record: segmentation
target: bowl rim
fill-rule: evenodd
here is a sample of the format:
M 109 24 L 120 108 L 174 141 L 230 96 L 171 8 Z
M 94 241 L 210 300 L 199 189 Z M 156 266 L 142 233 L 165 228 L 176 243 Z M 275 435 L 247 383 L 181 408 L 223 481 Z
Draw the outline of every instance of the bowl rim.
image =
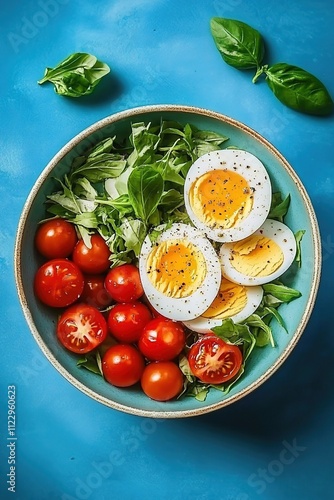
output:
M 178 104 L 154 104 L 140 106 L 117 112 L 95 122 L 84 129 L 67 142 L 51 159 L 36 180 L 28 195 L 19 218 L 14 245 L 14 271 L 16 287 L 21 307 L 29 328 L 40 349 L 50 362 L 65 379 L 82 392 L 99 403 L 122 412 L 143 417 L 156 418 L 180 418 L 196 416 L 215 411 L 231 404 L 251 393 L 271 377 L 285 361 L 295 347 L 304 331 L 313 310 L 320 282 L 321 270 L 321 243 L 319 227 L 314 209 L 309 196 L 300 178 L 286 159 L 271 142 L 266 139 L 259 133 L 247 125 L 222 113 L 201 107 Z M 236 394 L 228 396 L 223 400 L 199 408 L 186 410 L 164 411 L 141 409 L 113 401 L 89 388 L 66 370 L 51 352 L 38 331 L 29 308 L 23 285 L 22 274 L 20 268 L 22 249 L 22 242 L 25 225 L 33 203 L 41 186 L 55 166 L 78 144 L 95 132 L 118 121 L 146 113 L 163 113 L 172 112 L 195 114 L 218 120 L 233 126 L 249 135 L 270 151 L 284 167 L 297 186 L 306 208 L 310 221 L 315 258 L 313 270 L 314 275 L 307 305 L 300 322 L 290 341 L 273 364 L 256 380 Z

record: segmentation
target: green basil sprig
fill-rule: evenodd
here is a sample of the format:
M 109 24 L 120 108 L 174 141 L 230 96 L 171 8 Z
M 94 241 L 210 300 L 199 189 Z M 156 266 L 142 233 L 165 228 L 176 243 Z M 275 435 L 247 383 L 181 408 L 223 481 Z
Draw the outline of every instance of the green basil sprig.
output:
M 271 66 L 266 64 L 261 66 L 265 51 L 263 40 L 260 33 L 250 26 L 240 21 L 222 18 L 212 18 L 210 24 L 212 36 L 218 49 L 226 63 L 240 70 L 257 69 L 252 81 L 255 83 L 261 75 L 265 74 L 267 84 L 277 98 L 288 107 L 301 112 L 314 115 L 329 115 L 333 109 L 333 101 L 328 91 L 322 82 L 312 74 L 301 68 L 287 63 L 277 63 Z
M 48 81 L 54 84 L 56 93 L 67 96 L 74 97 L 78 97 L 91 94 L 102 78 L 111 71 L 108 65 L 98 60 L 95 56 L 85 53 L 74 53 L 69 56 L 60 63 L 55 68 L 46 68 L 44 77 L 38 81 L 38 84 L 42 84 Z
M 261 34 L 250 26 L 240 21 L 222 18 L 212 18 L 210 24 L 211 32 L 217 47 L 223 58 L 226 63 L 238 69 L 247 69 L 258 68 L 264 56 L 264 46 Z

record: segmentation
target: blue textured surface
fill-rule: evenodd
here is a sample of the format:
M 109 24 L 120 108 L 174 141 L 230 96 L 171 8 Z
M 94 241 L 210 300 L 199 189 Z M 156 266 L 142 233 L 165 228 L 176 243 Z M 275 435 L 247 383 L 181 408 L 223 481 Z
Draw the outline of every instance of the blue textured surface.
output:
M 196 500 L 305 499 L 331 498 L 333 481 L 332 466 L 334 455 L 333 420 L 334 413 L 333 384 L 332 286 L 334 265 L 333 208 L 334 183 L 333 164 L 334 117 L 320 118 L 303 115 L 286 108 L 273 96 L 263 81 L 252 86 L 250 73 L 242 73 L 226 65 L 215 48 L 209 30 L 209 19 L 215 15 L 243 20 L 256 28 L 265 36 L 269 62 L 286 61 L 300 66 L 317 75 L 334 96 L 333 70 L 334 8 L 332 1 L 291 0 L 249 2 L 242 0 L 180 2 L 176 0 L 131 0 L 123 1 L 36 0 L 27 2 L 2 2 L 0 43 L 3 57 L 0 108 L 0 176 L 1 219 L 0 224 L 1 354 L 0 409 L 0 497 L 28 500 L 61 499 L 171 499 L 192 498 Z M 70 385 L 49 363 L 36 345 L 23 316 L 16 293 L 13 274 L 13 248 L 16 228 L 24 202 L 37 177 L 54 154 L 72 137 L 92 123 L 112 113 L 135 106 L 155 103 L 187 104 L 216 110 L 241 121 L 261 133 L 280 150 L 297 172 L 309 193 L 318 217 L 323 243 L 323 275 L 314 313 L 298 345 L 281 369 L 265 384 L 243 400 L 217 412 L 185 420 L 154 421 L 118 412 L 93 401 Z M 113 73 L 90 98 L 72 100 L 55 95 L 51 86 L 40 87 L 35 83 L 42 75 L 46 66 L 52 66 L 74 51 L 89 51 L 111 65 Z M 16 494 L 8 492 L 9 455 L 7 421 L 7 387 L 16 385 Z

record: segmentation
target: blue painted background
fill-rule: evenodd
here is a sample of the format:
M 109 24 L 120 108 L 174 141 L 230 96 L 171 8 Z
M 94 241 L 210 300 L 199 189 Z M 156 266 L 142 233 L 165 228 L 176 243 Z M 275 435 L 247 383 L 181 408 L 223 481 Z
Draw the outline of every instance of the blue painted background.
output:
M 333 310 L 334 230 L 333 204 L 334 188 L 334 119 L 306 116 L 290 110 L 277 101 L 263 80 L 253 86 L 249 72 L 240 72 L 225 64 L 215 47 L 209 31 L 210 17 L 217 16 L 239 19 L 257 28 L 265 37 L 268 63 L 283 61 L 298 65 L 317 75 L 334 96 L 334 3 L 330 0 L 279 0 L 213 0 L 94 0 L 14 0 L 1 3 L 0 152 L 0 283 L 1 303 L 0 342 L 1 362 L 0 395 L 0 498 L 15 498 L 20 500 L 131 499 L 258 500 L 328 499 L 332 497 L 334 449 L 334 370 Z M 131 107 L 155 103 L 175 103 L 204 107 L 221 112 L 243 122 L 261 133 L 276 146 L 292 165 L 308 190 L 318 217 L 323 248 L 323 274 L 317 302 L 311 319 L 298 345 L 282 368 L 265 384 L 243 400 L 217 412 L 190 419 L 157 421 L 124 414 L 101 405 L 76 390 L 48 363 L 33 339 L 21 311 L 15 288 L 13 269 L 13 249 L 17 224 L 25 200 L 37 177 L 54 154 L 71 138 L 90 124 L 110 114 Z M 37 86 L 46 66 L 53 66 L 76 50 L 91 52 L 111 66 L 112 73 L 91 97 L 74 100 L 60 97 L 54 93 L 51 85 Z M 16 385 L 16 493 L 8 493 L 7 386 Z

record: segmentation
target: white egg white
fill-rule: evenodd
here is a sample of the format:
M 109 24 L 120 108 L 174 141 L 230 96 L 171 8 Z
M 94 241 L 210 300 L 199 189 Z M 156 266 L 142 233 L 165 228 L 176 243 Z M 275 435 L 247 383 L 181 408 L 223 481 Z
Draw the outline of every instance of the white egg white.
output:
M 208 237 L 212 240 L 220 242 L 231 242 L 243 239 L 257 230 L 263 223 L 267 217 L 271 206 L 272 190 L 269 176 L 264 166 L 260 160 L 252 154 L 243 150 L 228 149 L 214 151 L 203 155 L 196 160 L 189 170 L 185 182 L 184 192 L 185 206 L 188 214 L 191 220 L 196 227 L 205 232 Z M 194 212 L 189 201 L 189 194 L 191 187 L 196 180 L 207 172 L 212 170 L 229 170 L 237 173 L 243 177 L 248 183 L 253 192 L 253 206 L 248 216 L 243 219 L 236 225 L 230 228 L 223 229 L 218 227 L 214 228 L 210 227 L 200 220 Z
M 281 248 L 284 258 L 282 265 L 277 270 L 271 274 L 266 276 L 256 276 L 254 277 L 245 275 L 236 270 L 232 265 L 233 259 L 232 251 L 234 247 L 233 243 L 222 244 L 220 251 L 220 258 L 223 276 L 233 282 L 246 286 L 261 285 L 273 281 L 282 275 L 290 267 L 294 260 L 296 253 L 296 241 L 293 232 L 284 224 L 275 220 L 267 219 L 263 224 L 254 234 L 265 236 L 271 239 Z
M 139 257 L 139 268 L 141 280 L 145 295 L 151 304 L 159 313 L 168 318 L 178 321 L 183 321 L 195 318 L 202 314 L 210 305 L 216 296 L 220 287 L 221 277 L 221 268 L 219 259 L 212 245 L 202 232 L 195 228 L 186 224 L 176 223 L 166 230 L 162 232 L 153 245 L 148 235 L 144 240 Z M 150 280 L 147 273 L 147 261 L 150 253 L 154 244 L 176 239 L 186 239 L 198 248 L 202 253 L 205 259 L 207 272 L 203 282 L 195 292 L 189 296 L 184 298 L 177 298 L 169 297 L 157 290 Z
M 238 313 L 230 317 L 234 323 L 239 323 L 245 320 L 252 314 L 253 314 L 260 304 L 263 296 L 263 288 L 260 286 L 256 286 L 252 287 L 244 287 L 247 295 L 247 302 L 244 308 Z M 201 316 L 192 320 L 184 322 L 184 325 L 193 331 L 204 334 L 210 332 L 213 328 L 222 325 L 222 319 L 208 318 Z

